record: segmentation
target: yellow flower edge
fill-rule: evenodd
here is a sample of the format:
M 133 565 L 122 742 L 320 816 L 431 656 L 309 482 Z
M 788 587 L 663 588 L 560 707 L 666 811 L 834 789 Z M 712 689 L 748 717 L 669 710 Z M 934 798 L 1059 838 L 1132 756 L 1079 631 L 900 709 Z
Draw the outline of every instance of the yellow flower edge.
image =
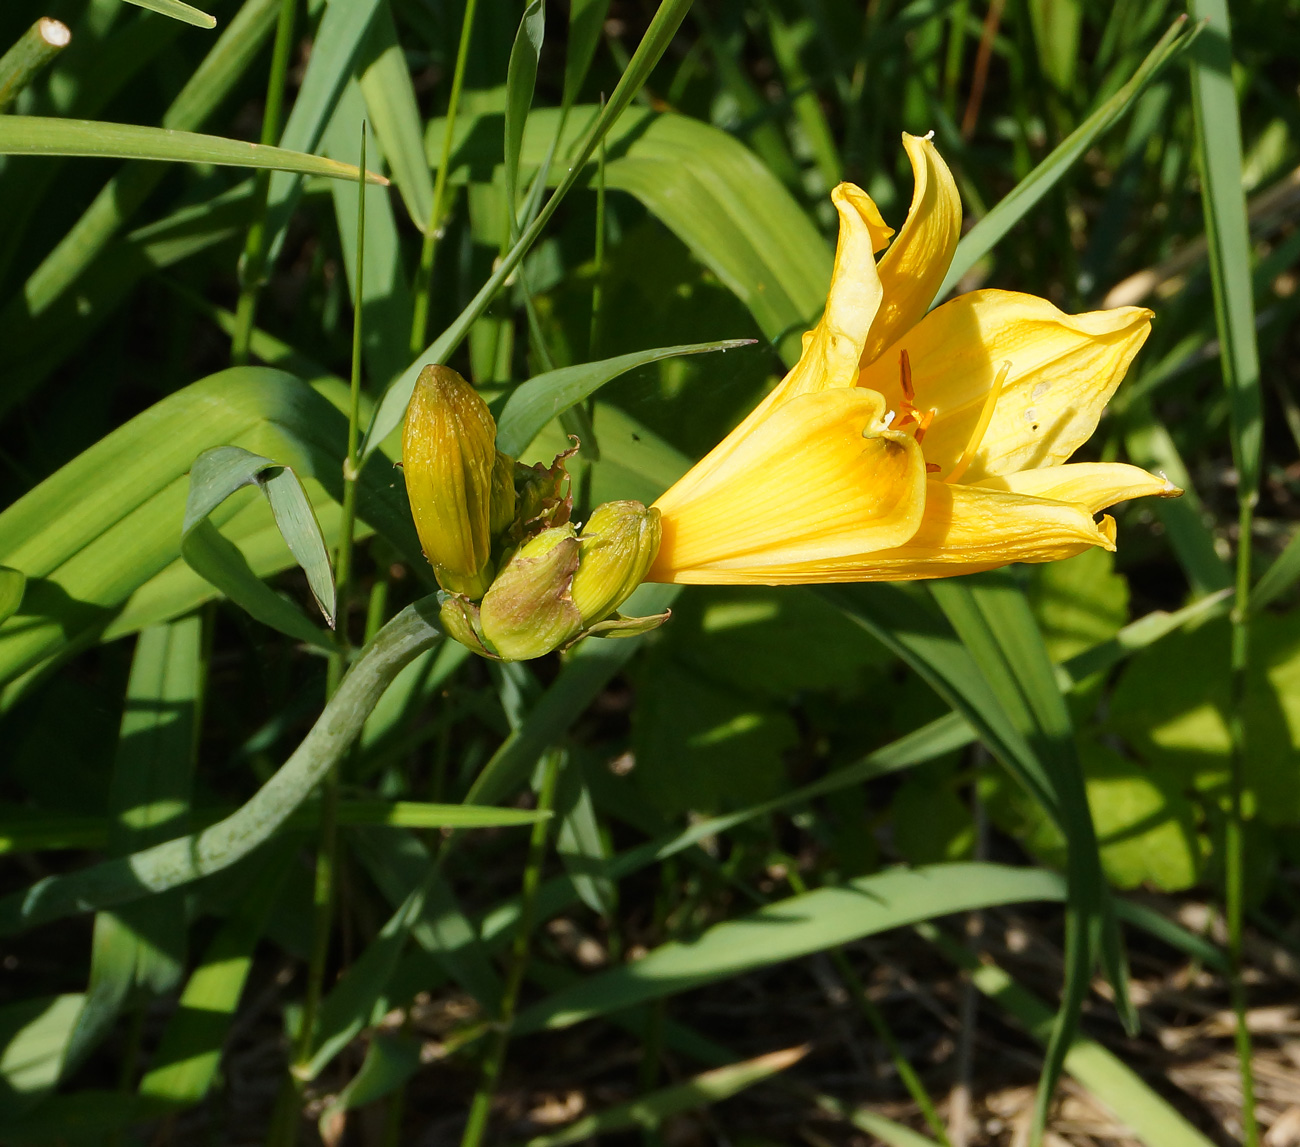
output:
M 1094 515 L 1121 500 L 1181 493 L 1165 479 L 1121 463 L 1065 463 L 1089 436 L 1150 330 L 1151 312 L 1135 306 L 1068 316 L 1043 298 L 989 289 L 960 296 L 927 313 L 961 236 L 961 205 L 952 175 L 929 139 L 903 135 L 916 186 L 906 223 L 894 240 L 869 195 L 848 183 L 831 192 L 841 222 L 831 285 L 822 319 L 804 337 L 800 361 L 744 421 L 655 503 L 662 516 L 663 540 L 647 581 L 709 584 L 777 584 L 930 578 L 1070 557 L 1093 546 L 1115 549 L 1114 519 Z

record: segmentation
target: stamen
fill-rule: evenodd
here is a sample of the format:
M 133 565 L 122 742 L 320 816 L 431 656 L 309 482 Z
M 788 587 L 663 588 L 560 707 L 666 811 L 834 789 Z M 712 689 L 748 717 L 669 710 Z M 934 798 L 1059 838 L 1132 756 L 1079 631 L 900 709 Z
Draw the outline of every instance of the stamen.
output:
M 888 429 L 891 427 L 895 417 L 896 412 L 888 409 L 882 417 L 881 421 L 883 429 Z
M 938 473 L 942 468 L 939 464 L 933 463 L 925 463 L 926 474 L 934 473 Z
M 900 385 L 907 405 L 911 406 L 914 402 L 915 398 L 909 355 L 907 349 L 901 349 L 899 363 L 900 369 Z
M 945 478 L 944 482 L 955 482 L 965 473 L 979 448 L 990 423 L 995 407 L 1011 368 L 1010 361 L 1004 361 L 999 369 L 986 399 L 971 437 L 953 469 Z
M 937 413 L 935 409 L 930 410 L 918 416 L 918 427 L 914 435 L 915 440 L 918 444 L 922 443 L 925 436 Z

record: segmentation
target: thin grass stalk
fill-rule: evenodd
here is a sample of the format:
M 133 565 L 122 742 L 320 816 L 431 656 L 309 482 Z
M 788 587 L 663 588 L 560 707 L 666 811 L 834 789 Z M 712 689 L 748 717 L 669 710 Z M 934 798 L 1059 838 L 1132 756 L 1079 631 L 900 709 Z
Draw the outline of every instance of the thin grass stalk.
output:
M 441 236 L 449 165 L 458 109 L 466 66 L 477 0 L 467 0 L 445 120 L 445 127 L 439 163 L 435 176 L 432 206 L 427 230 L 424 234 L 419 268 L 416 275 L 409 352 L 414 360 L 426 347 L 430 297 L 437 242 Z
M 593 362 L 596 358 L 602 298 L 602 284 L 605 256 L 606 148 L 604 136 L 598 145 L 597 158 L 596 213 L 595 224 L 594 264 L 588 349 L 588 359 Z M 603 109 L 604 100 L 602 95 L 601 105 Z
M 483 1067 L 479 1085 L 474 1096 L 460 1147 L 479 1147 L 485 1131 L 497 1082 L 509 1043 L 509 1033 L 530 956 L 530 945 L 535 906 L 548 839 L 550 817 L 538 820 L 533 826 L 522 884 L 520 913 L 511 951 L 511 961 L 503 994 L 499 1017 Z M 562 752 L 552 749 L 545 755 L 537 805 L 538 811 L 550 811 L 553 807 Z
M 1262 416 L 1246 204 L 1240 181 L 1242 154 L 1237 102 L 1233 82 L 1230 20 L 1225 0 L 1191 0 L 1191 12 L 1209 25 L 1195 48 L 1191 73 L 1194 116 L 1201 163 L 1201 186 L 1216 323 L 1222 349 L 1221 368 L 1230 403 L 1233 456 L 1238 475 L 1238 530 L 1234 603 L 1231 613 L 1230 704 L 1227 722 L 1231 745 L 1229 806 L 1224 835 L 1225 900 L 1232 1004 L 1235 1015 L 1235 1040 L 1242 1091 L 1242 1119 L 1245 1147 L 1256 1147 L 1260 1140 L 1255 1110 L 1252 1042 L 1248 1026 L 1242 968 L 1245 850 L 1242 799 L 1247 733 L 1244 711 L 1250 660 L 1249 617 L 1252 567 L 1251 534 L 1258 493 L 1262 435 Z
M 335 577 L 339 622 L 338 647 L 328 660 L 327 694 L 332 697 L 341 681 L 347 665 L 349 647 L 347 623 L 352 578 L 358 466 L 365 241 L 365 200 L 366 128 L 363 122 L 361 135 L 358 190 L 357 248 L 347 455 L 343 467 L 343 512 L 336 558 Z M 313 897 L 313 935 L 306 986 L 295 1051 L 295 1071 L 310 1063 L 316 1018 L 323 992 L 337 885 L 337 836 L 340 762 L 335 762 L 323 779 L 319 831 Z
M 17 98 L 70 42 L 71 34 L 67 26 L 55 19 L 41 17 L 22 35 L 0 59 L 0 113 L 7 111 Z
M 271 172 L 267 170 L 256 173 L 254 193 L 254 215 L 247 234 L 245 248 L 239 263 L 240 293 L 236 308 L 235 330 L 232 337 L 231 360 L 233 365 L 244 365 L 249 361 L 251 337 L 255 322 L 256 303 L 265 272 L 266 242 L 265 229 L 268 193 Z M 295 17 L 296 0 L 281 0 L 273 48 L 260 140 L 263 146 L 275 145 L 281 132 L 283 102 Z

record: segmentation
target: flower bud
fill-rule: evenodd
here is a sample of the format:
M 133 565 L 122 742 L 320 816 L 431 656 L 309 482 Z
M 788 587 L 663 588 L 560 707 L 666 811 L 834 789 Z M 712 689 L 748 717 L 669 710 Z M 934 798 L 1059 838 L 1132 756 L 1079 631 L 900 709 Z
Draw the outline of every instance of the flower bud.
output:
M 491 535 L 495 537 L 506 530 L 514 521 L 516 506 L 515 473 L 516 461 L 508 455 L 497 450 L 492 475 L 492 485 L 490 501 L 489 526 Z
M 501 570 L 481 601 L 479 616 L 481 634 L 500 657 L 512 661 L 540 657 L 577 636 L 582 628 L 582 618 L 570 595 L 570 586 L 578 566 L 580 545 L 571 525 L 546 529 L 523 544 Z
M 572 582 L 571 595 L 586 628 L 612 614 L 642 581 L 658 552 L 661 534 L 660 511 L 635 501 L 617 501 L 603 504 L 593 512 L 583 528 L 580 541 L 580 562 Z
M 490 584 L 491 523 L 505 494 L 494 495 L 494 474 L 499 459 L 495 444 L 496 425 L 485 403 L 470 385 L 449 367 L 430 365 L 420 372 L 407 413 L 403 441 L 403 467 L 412 512 L 422 547 L 442 588 L 477 600 Z

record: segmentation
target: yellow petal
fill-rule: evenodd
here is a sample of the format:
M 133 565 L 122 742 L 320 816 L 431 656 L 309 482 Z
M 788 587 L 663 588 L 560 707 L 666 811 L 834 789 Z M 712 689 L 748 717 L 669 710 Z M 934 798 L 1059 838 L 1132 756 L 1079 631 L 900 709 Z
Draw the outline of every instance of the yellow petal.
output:
M 857 568 L 823 571 L 810 566 L 805 581 L 903 580 L 940 577 L 977 572 L 1016 562 L 1045 562 L 1071 557 L 1095 545 L 1114 551 L 1113 521 L 1107 517 L 1098 525 L 1082 506 L 1019 494 L 932 480 L 927 483 L 925 511 L 917 532 L 903 545 L 868 555 Z
M 990 478 L 978 483 L 979 488 L 1002 490 L 1081 505 L 1094 514 L 1118 502 L 1145 496 L 1173 497 L 1183 493 L 1165 477 L 1153 475 L 1135 466 L 1119 463 L 1076 463 L 1024 471 Z
M 985 398 L 1003 361 L 1012 365 L 990 423 L 965 474 L 965 482 L 1062 463 L 1091 435 L 1105 406 L 1150 330 L 1151 311 L 1132 307 L 1068 316 L 1045 300 L 1021 293 L 987 290 L 962 295 L 931 312 L 861 373 L 860 384 L 881 392 L 894 410 L 901 402 L 898 361 L 901 349 L 908 352 L 918 409 L 938 411 L 925 439 L 925 456 L 948 472 L 964 451 L 977 424 Z
M 738 445 L 778 407 L 799 394 L 851 387 L 856 383 L 861 352 L 881 300 L 881 288 L 874 257 L 892 234 L 871 198 L 854 184 L 840 183 L 830 195 L 839 214 L 840 228 L 830 289 L 824 313 L 814 329 L 804 334 L 802 356 L 779 385 L 711 452 L 681 481 L 691 485 L 721 465 Z
M 873 551 L 906 542 L 918 525 L 923 510 L 924 465 L 920 450 L 910 436 L 886 430 L 879 421 L 884 405 L 878 395 L 858 388 L 801 395 L 787 402 L 737 446 L 725 463 L 696 483 L 689 475 L 655 503 L 662 515 L 662 542 L 648 581 L 780 584 L 807 580 L 800 571 L 809 564 L 857 563 Z
M 903 142 L 914 173 L 914 192 L 905 225 L 877 267 L 883 291 L 883 301 L 873 323 L 861 360 L 866 366 L 925 315 L 948 269 L 961 234 L 962 209 L 955 179 L 929 139 L 903 134 Z

